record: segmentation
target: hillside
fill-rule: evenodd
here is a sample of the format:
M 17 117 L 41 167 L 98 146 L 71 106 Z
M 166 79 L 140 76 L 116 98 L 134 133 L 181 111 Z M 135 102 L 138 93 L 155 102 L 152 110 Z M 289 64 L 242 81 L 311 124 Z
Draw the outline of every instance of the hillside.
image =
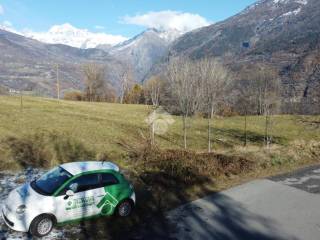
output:
M 119 62 L 111 58 L 104 51 L 96 49 L 81 49 L 70 47 L 66 45 L 56 44 L 47 44 L 6 31 L 0 29 L 0 85 L 18 90 L 31 90 L 42 96 L 56 96 L 56 64 L 59 64 L 59 74 L 61 82 L 61 88 L 64 92 L 70 89 L 81 89 L 83 86 L 83 77 L 81 71 L 82 64 L 92 61 L 102 64 L 108 63 L 115 70 L 122 66 Z
M 290 113 L 293 109 L 301 113 L 319 113 L 320 69 L 319 65 L 320 47 L 319 43 L 320 37 L 320 18 L 319 14 L 320 8 L 320 2 L 317 0 L 261 0 L 236 15 L 224 21 L 191 32 L 186 34 L 177 40 L 172 46 L 170 50 L 170 55 L 188 55 L 194 58 L 211 57 L 220 57 L 230 68 L 236 72 L 241 68 L 250 64 L 267 63 L 272 65 L 278 69 L 282 84 L 282 93 L 283 107 L 282 111 Z
M 135 77 L 139 82 L 143 81 L 149 72 L 153 65 L 159 62 L 163 57 L 167 55 L 168 49 L 171 43 L 183 33 L 174 30 L 168 31 L 160 31 L 156 29 L 149 29 L 131 39 L 124 42 L 112 48 L 107 48 L 107 52 L 113 57 L 121 61 L 125 61 L 129 62 L 132 66 L 134 71 Z
M 164 32 L 153 29 L 148 30 L 121 44 L 115 46 L 103 45 L 93 48 L 83 49 L 61 44 L 48 44 L 20 35 L 0 29 L 0 86 L 11 88 L 17 90 L 31 90 L 41 96 L 56 96 L 56 65 L 59 64 L 59 75 L 61 82 L 62 93 L 74 89 L 82 89 L 84 84 L 81 66 L 88 62 L 92 62 L 106 66 L 106 79 L 111 82 L 114 88 L 118 90 L 120 72 L 130 64 L 133 72 L 133 79 L 137 82 L 142 82 L 153 65 L 166 55 L 169 44 L 181 34 L 177 32 Z
M 9 137 L 15 137 L 19 140 L 37 139 L 38 135 L 45 138 L 49 146 L 54 143 L 54 139 L 62 142 L 61 158 L 71 159 L 67 156 L 74 153 L 72 149 L 91 154 L 84 155 L 94 159 L 96 155 L 107 154 L 114 161 L 122 161 L 128 150 L 122 146 L 123 143 L 132 144 L 140 144 L 149 134 L 146 119 L 150 110 L 147 106 L 139 105 L 123 105 L 117 104 L 59 101 L 41 98 L 24 97 L 22 111 L 20 111 L 20 97 L 8 97 L 0 96 L 0 142 L 6 143 Z M 318 118 L 306 117 L 280 116 L 275 119 L 276 123 L 273 130 L 275 140 L 280 146 L 289 147 L 297 141 L 320 141 Z M 214 123 L 214 147 L 219 151 L 228 151 L 243 145 L 243 131 L 244 117 L 232 117 L 230 118 L 217 118 Z M 205 119 L 195 118 L 188 131 L 189 135 L 188 139 L 190 148 L 199 151 L 207 151 L 207 134 L 206 129 L 207 123 Z M 181 118 L 172 116 L 174 121 L 165 134 L 157 137 L 156 142 L 163 148 L 170 148 L 179 149 L 183 147 Z M 248 131 L 250 145 L 258 147 L 263 145 L 264 117 L 249 117 L 248 122 Z M 5 163 L 9 159 L 2 159 L 6 156 L 2 151 L 0 158 Z M 59 156 L 51 156 L 45 158 L 53 158 L 55 162 Z M 63 155 L 65 150 L 67 155 Z M 70 147 L 69 151 L 66 147 Z
M 103 218 L 82 223 L 80 232 L 78 225 L 72 225 L 57 229 L 62 237 L 68 239 L 80 238 L 85 240 L 89 234 L 101 239 L 125 239 L 135 233 L 138 227 L 156 216 L 163 220 L 159 212 L 168 210 L 213 192 L 228 188 L 249 180 L 291 170 L 309 164 L 319 162 L 320 150 L 320 117 L 290 116 L 274 116 L 273 136 L 275 144 L 269 149 L 263 148 L 264 117 L 248 116 L 248 147 L 243 147 L 244 117 L 214 118 L 214 152 L 210 154 L 206 153 L 207 145 L 207 120 L 197 117 L 192 119 L 188 134 L 189 151 L 182 150 L 182 120 L 178 117 L 172 116 L 173 123 L 168 128 L 166 133 L 156 137 L 157 148 L 147 145 L 145 140 L 149 134 L 146 119 L 150 110 L 148 106 L 64 101 L 43 98 L 23 97 L 23 107 L 21 111 L 20 97 L 8 97 L 0 96 L 0 181 L 6 186 L 0 197 L 5 197 L 11 189 L 27 179 L 32 179 L 43 170 L 38 167 L 48 168 L 64 162 L 95 159 L 102 160 L 110 160 L 120 165 L 121 169 L 134 185 L 140 203 L 130 218 L 123 219 L 117 218 L 113 221 L 107 221 Z M 13 232 L 8 233 L 4 230 L 5 237 L 16 237 Z

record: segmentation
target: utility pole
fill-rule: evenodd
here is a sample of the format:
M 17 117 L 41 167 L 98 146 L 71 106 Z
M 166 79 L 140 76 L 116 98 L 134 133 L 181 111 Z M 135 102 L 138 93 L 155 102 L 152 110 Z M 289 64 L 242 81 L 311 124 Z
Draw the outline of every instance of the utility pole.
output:
M 56 80 L 57 94 L 57 99 L 60 100 L 60 86 L 59 71 L 59 64 L 56 64 Z

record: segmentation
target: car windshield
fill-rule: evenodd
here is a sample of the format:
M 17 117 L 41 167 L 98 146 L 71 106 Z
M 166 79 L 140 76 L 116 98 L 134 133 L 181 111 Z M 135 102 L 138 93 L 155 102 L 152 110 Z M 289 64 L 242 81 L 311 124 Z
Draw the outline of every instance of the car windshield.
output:
M 45 195 L 51 195 L 64 183 L 69 179 L 73 176 L 72 175 L 61 167 L 57 167 L 53 169 L 46 173 L 38 179 L 34 181 L 31 185 L 38 192 Z

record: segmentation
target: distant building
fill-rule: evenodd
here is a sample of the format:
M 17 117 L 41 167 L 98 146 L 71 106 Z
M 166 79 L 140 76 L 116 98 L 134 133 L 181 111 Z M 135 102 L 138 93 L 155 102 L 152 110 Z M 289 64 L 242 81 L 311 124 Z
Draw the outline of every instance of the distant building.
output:
M 9 91 L 10 94 L 20 94 L 20 92 L 21 91 L 17 90 L 10 88 Z
M 36 92 L 34 91 L 23 91 L 10 88 L 9 90 L 9 94 L 13 95 L 20 94 L 25 95 L 32 96 L 36 95 Z

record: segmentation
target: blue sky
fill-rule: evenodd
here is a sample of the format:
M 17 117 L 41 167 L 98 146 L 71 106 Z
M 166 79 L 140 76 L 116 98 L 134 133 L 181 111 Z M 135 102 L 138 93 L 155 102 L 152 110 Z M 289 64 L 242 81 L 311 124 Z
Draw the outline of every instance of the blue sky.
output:
M 78 28 L 84 28 L 94 32 L 105 32 L 109 34 L 131 37 L 139 33 L 148 26 L 139 26 L 132 24 L 124 24 L 123 17 L 127 17 L 145 14 L 149 12 L 156 12 L 169 10 L 182 13 L 190 13 L 199 15 L 210 23 L 220 21 L 235 14 L 256 0 L 119 0 L 115 1 L 107 0 L 29 0 L 0 0 L 3 11 L 0 10 L 0 23 L 6 21 L 11 23 L 14 28 L 18 30 L 27 29 L 34 31 L 47 31 L 51 26 L 65 23 L 69 23 Z

